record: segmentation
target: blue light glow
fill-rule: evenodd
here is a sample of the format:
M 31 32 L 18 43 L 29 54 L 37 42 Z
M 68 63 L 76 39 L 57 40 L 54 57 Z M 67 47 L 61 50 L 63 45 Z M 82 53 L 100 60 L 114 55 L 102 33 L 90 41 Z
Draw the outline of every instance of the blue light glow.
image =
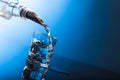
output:
M 1 39 L 0 40 L 0 79 L 5 78 L 6 74 L 9 75 L 6 77 L 11 78 L 9 77 L 13 78 L 16 73 L 18 75 L 14 78 L 19 78 L 22 71 L 24 63 L 25 65 L 25 60 L 28 54 L 28 52 L 32 38 L 33 32 L 36 31 L 40 31 L 40 32 L 44 31 L 42 27 L 39 25 L 29 20 L 25 20 L 20 18 L 14 17 L 12 19 L 8 20 L 4 19 L 1 17 L 0 18 L 0 35 Z M 35 0 L 37 1 L 31 0 L 19 0 L 19 3 L 37 12 L 50 27 L 53 28 L 52 26 L 54 26 L 59 20 L 64 13 L 63 13 L 66 9 L 67 5 L 71 2 L 69 0 L 65 1 L 66 0 L 49 0 L 51 1 L 45 0 Z
M 109 70 L 115 72 L 120 72 L 120 68 L 119 64 L 120 58 L 119 59 L 120 53 L 119 43 L 120 39 L 119 36 L 120 32 L 119 21 L 120 23 L 119 16 L 120 12 L 118 8 L 120 6 L 119 4 L 119 0 L 118 1 L 110 0 L 19 0 L 20 4 L 24 5 L 38 13 L 45 22 L 47 24 L 48 24 L 52 31 L 52 36 L 56 36 L 58 38 L 57 43 L 54 50 L 54 55 L 52 58 L 52 65 L 57 64 L 54 66 L 62 67 L 66 70 L 72 71 L 76 68 L 77 64 L 71 63 L 76 61 L 77 62 L 87 64 L 107 70 Z M 20 78 L 28 53 L 29 48 L 32 40 L 32 36 L 34 31 L 44 32 L 44 28 L 39 25 L 29 20 L 25 20 L 20 18 L 14 17 L 10 20 L 6 20 L 0 17 L 0 78 L 6 78 L 7 74 L 7 78 L 11 78 L 13 80 L 18 80 L 18 78 Z M 86 67 L 82 66 L 85 68 L 81 68 L 81 76 L 84 70 L 85 71 L 87 72 L 82 76 L 86 77 L 86 74 L 91 77 L 89 71 L 93 71 L 91 69 L 89 70 L 89 66 Z M 53 78 L 55 74 L 50 74 L 47 76 L 53 76 Z M 70 80 L 68 79 L 64 79 L 64 76 L 62 80 Z M 60 77 L 62 76 L 56 75 L 56 77 Z M 65 63 L 66 61 L 68 59 L 68 63 Z M 75 68 L 71 69 L 71 66 Z M 77 71 L 80 71 L 79 67 Z M 71 61 L 70 63 L 69 60 L 71 60 Z M 73 64 L 75 65 L 70 65 Z

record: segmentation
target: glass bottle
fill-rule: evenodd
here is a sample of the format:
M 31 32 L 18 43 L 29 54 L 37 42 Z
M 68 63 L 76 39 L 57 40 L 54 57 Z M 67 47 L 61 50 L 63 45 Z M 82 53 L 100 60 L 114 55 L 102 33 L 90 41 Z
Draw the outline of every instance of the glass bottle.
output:
M 11 19 L 13 15 L 14 16 L 20 16 L 20 12 L 23 7 L 23 6 L 18 5 L 18 0 L 0 0 L 0 16 L 1 16 L 7 19 Z

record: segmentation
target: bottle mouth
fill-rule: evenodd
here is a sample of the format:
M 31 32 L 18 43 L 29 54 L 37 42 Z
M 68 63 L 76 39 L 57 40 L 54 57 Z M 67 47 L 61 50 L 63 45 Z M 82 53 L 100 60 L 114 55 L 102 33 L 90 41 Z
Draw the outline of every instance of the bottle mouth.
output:
M 29 19 L 45 27 L 47 27 L 47 26 L 44 22 L 40 17 L 41 16 L 36 15 L 38 14 L 29 9 L 25 7 L 23 7 L 20 12 L 20 17 Z

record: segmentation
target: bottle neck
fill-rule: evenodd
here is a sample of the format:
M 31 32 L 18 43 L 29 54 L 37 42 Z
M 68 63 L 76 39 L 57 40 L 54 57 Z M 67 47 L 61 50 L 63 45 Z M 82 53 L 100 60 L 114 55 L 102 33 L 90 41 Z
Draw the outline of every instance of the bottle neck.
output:
M 3 0 L 2 1 L 0 0 L 0 2 L 5 4 L 5 5 L 2 9 L 1 11 L 0 9 L 0 16 L 1 16 L 7 19 L 11 19 L 12 16 L 15 16 L 24 18 L 29 19 L 45 27 L 46 29 L 47 26 L 40 17 L 41 16 L 39 16 L 34 12 L 27 8 L 23 6 L 18 4 L 19 3 L 5 1 Z

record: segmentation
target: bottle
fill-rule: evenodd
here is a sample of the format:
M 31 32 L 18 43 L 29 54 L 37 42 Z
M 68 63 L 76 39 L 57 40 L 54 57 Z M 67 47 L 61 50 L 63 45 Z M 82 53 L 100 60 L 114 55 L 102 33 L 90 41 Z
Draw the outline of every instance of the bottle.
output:
M 0 0 L 0 16 L 6 18 L 4 19 L 8 19 L 8 20 L 12 18 L 14 16 L 21 17 L 22 18 L 26 18 L 31 20 L 42 25 L 42 26 L 47 27 L 47 26 L 43 21 L 37 14 L 37 13 L 34 12 L 29 9 L 28 8 L 21 5 L 20 6 L 17 0 Z
M 14 16 L 19 16 L 20 14 L 20 9 L 24 8 L 21 6 L 21 8 L 18 4 L 18 1 L 16 0 L 0 0 L 0 16 L 4 17 L 6 19 L 11 19 L 13 15 Z

